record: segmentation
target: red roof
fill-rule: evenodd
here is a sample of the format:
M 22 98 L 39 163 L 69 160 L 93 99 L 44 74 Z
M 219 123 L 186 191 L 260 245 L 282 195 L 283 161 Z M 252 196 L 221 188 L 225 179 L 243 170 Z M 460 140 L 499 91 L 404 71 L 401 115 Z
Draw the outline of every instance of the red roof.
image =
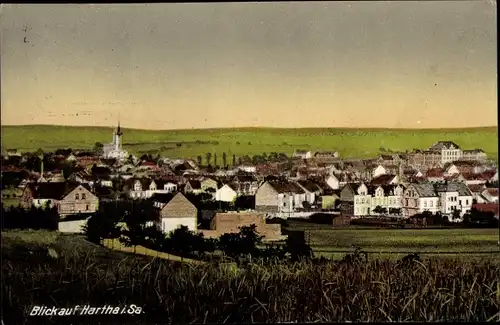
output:
M 435 169 L 430 169 L 426 172 L 425 176 L 428 177 L 443 177 L 445 172 L 444 169 L 440 168 L 433 168 Z
M 498 203 L 487 203 L 485 204 L 473 204 L 472 207 L 473 208 L 483 212 L 494 212 L 497 216 L 499 213 L 499 209 L 500 207 Z
M 496 188 L 489 188 L 487 189 L 486 189 L 491 196 L 498 196 L 499 192 L 500 191 Z

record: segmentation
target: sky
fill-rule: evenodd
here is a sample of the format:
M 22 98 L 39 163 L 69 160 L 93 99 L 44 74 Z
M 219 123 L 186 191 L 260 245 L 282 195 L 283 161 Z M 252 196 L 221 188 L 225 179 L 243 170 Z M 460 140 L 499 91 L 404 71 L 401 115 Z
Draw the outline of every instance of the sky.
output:
M 175 129 L 233 127 L 317 127 L 438 128 L 492 126 L 497 122 L 497 64 L 496 1 L 319 2 L 130 4 L 97 5 L 85 4 L 55 4 L 0 5 L 1 47 L 1 125 L 40 124 L 114 126 L 119 119 L 123 127 L 147 129 Z

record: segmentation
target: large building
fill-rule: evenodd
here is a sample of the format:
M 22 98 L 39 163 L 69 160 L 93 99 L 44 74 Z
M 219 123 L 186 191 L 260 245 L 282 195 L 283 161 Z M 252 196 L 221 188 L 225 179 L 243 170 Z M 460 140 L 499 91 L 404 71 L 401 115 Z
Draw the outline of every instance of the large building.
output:
M 121 160 L 127 159 L 129 156 L 128 152 L 122 149 L 122 142 L 121 138 L 123 134 L 121 131 L 120 125 L 118 122 L 118 126 L 116 130 L 113 134 L 113 142 L 108 144 L 104 144 L 103 149 L 103 154 L 104 158 L 109 158 Z

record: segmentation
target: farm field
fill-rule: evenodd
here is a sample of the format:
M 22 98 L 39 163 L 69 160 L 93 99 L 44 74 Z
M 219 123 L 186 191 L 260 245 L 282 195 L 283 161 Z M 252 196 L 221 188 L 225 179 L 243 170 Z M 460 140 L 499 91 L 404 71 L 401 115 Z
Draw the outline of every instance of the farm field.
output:
M 107 315 L 105 321 L 123 323 L 160 320 L 171 323 L 198 323 L 201 317 L 203 323 L 251 322 L 422 321 L 499 321 L 500 266 L 486 260 L 480 262 L 431 259 L 409 265 L 388 261 L 371 261 L 359 264 L 339 263 L 314 264 L 309 262 L 291 263 L 254 264 L 246 268 L 229 268 L 211 264 L 195 265 L 177 263 L 114 251 L 86 242 L 82 236 L 70 236 L 44 231 L 2 232 L 2 284 L 3 307 L 10 312 L 3 316 L 6 324 L 22 323 L 34 305 L 66 307 L 90 302 L 94 305 L 109 305 L 122 306 L 126 301 L 145 308 L 145 313 L 138 317 L 124 319 L 119 316 Z M 33 323 L 56 324 L 60 318 L 32 319 Z M 50 254 L 49 247 L 57 253 Z M 462 299 L 451 299 L 454 295 Z
M 292 222 L 283 229 L 305 231 L 306 239 L 316 256 L 322 256 L 334 259 L 341 259 L 347 251 L 353 251 L 355 246 L 370 254 L 370 258 L 385 259 L 400 259 L 410 253 L 418 253 L 424 257 L 433 257 L 457 259 L 472 258 L 480 260 L 485 258 L 497 260 L 500 264 L 500 251 L 498 229 L 459 229 L 455 228 L 447 229 L 381 229 L 362 227 L 356 227 L 341 229 L 334 229 L 326 225 L 309 224 L 300 222 Z
M 497 153 L 498 133 L 496 127 L 465 129 L 436 129 L 432 130 L 404 129 L 324 129 L 320 128 L 302 129 L 256 128 L 169 130 L 150 130 L 123 129 L 124 149 L 135 154 L 149 153 L 174 158 L 196 158 L 199 154 L 205 159 L 205 153 L 210 152 L 221 157 L 224 151 L 230 157 L 234 155 L 238 156 L 277 152 L 291 154 L 297 149 L 324 150 L 337 150 L 342 157 L 372 157 L 380 154 L 380 148 L 397 152 L 419 148 L 426 148 L 440 140 L 454 141 L 464 149 L 482 148 L 490 156 L 496 160 Z M 34 125 L 32 126 L 2 126 L 1 130 L 3 144 L 7 148 L 15 148 L 21 151 L 34 151 L 40 148 L 44 150 L 54 150 L 60 148 L 92 148 L 96 142 L 111 143 L 113 128 L 99 127 L 85 127 Z

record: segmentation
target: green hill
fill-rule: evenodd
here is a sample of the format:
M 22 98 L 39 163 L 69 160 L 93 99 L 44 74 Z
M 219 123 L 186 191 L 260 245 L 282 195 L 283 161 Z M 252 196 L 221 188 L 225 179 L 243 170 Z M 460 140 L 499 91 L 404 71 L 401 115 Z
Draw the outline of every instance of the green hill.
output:
M 292 153 L 295 149 L 336 150 L 344 157 L 371 157 L 379 154 L 381 148 L 395 152 L 427 147 L 440 140 L 454 141 L 464 149 L 482 148 L 489 156 L 497 158 L 498 134 L 496 127 L 484 127 L 482 128 L 456 129 L 367 129 L 313 128 L 290 129 L 272 128 L 195 129 L 183 130 L 153 130 L 123 129 L 124 148 L 134 154 L 152 153 L 168 157 L 186 157 L 194 158 L 199 155 L 204 159 L 207 152 L 216 153 L 220 162 L 223 152 L 227 153 L 229 162 L 233 154 L 237 156 L 277 152 Z M 39 148 L 46 150 L 54 150 L 58 148 L 91 148 L 96 142 L 107 143 L 112 141 L 113 128 L 101 127 L 84 127 L 41 125 L 27 125 L 25 126 L 1 126 L 2 138 L 5 148 L 15 148 L 21 151 L 33 151 Z

